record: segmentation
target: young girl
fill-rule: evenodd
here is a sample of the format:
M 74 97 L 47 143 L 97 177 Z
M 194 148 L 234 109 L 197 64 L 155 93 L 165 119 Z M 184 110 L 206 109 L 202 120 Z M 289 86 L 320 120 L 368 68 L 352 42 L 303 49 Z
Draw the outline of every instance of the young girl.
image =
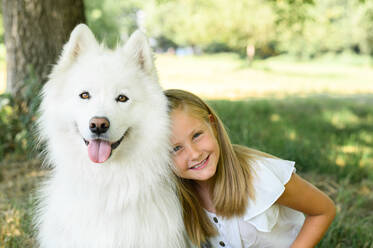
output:
M 199 247 L 208 244 L 213 247 L 251 247 L 300 248 L 314 247 L 320 240 L 331 223 L 335 215 L 335 207 L 332 201 L 323 193 L 295 173 L 294 162 L 280 159 L 265 153 L 242 146 L 232 145 L 221 121 L 212 109 L 198 97 L 191 93 L 180 90 L 168 90 L 164 92 L 169 100 L 172 125 L 172 136 L 171 140 L 173 147 L 172 155 L 178 182 L 178 190 L 183 207 L 184 223 L 189 236 L 193 243 Z

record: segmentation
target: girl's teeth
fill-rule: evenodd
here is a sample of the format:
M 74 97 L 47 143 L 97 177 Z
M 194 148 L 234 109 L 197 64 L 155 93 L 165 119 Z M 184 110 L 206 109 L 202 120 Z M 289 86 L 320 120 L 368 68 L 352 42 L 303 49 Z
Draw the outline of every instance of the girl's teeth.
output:
M 206 161 L 206 159 L 202 161 L 202 162 L 195 166 L 194 166 L 190 168 L 195 169 L 201 167 Z

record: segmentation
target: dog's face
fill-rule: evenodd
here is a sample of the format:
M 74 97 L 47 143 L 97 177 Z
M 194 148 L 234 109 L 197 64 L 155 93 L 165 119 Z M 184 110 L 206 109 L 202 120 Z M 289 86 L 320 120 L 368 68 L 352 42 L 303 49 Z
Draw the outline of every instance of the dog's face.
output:
M 79 143 L 75 149 L 79 149 L 87 155 L 93 163 L 103 163 L 109 159 L 113 153 L 120 149 L 133 132 L 145 125 L 155 125 L 150 123 L 151 112 L 164 104 L 154 67 L 150 48 L 144 35 L 138 31 L 133 34 L 124 46 L 114 51 L 110 51 L 100 46 L 89 29 L 84 25 L 79 25 L 74 30 L 69 41 L 65 46 L 62 56 L 53 71 L 50 82 L 45 86 L 42 107 L 47 114 L 51 114 L 50 108 L 54 109 L 54 120 L 48 124 L 58 126 L 63 137 L 63 129 L 67 138 L 72 139 L 71 142 Z

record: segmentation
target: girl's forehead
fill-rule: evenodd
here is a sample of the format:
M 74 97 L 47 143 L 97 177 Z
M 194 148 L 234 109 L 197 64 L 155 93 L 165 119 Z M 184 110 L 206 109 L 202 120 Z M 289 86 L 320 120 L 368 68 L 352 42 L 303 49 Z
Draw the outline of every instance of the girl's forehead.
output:
M 172 140 L 176 142 L 180 139 L 187 137 L 197 130 L 207 128 L 207 123 L 203 120 L 194 116 L 186 111 L 180 110 L 175 110 L 171 112 L 172 136 Z
M 188 111 L 182 110 L 173 110 L 171 114 L 171 118 L 173 127 L 177 127 L 181 125 L 186 126 L 193 125 L 191 126 L 198 125 L 205 125 L 204 121 L 202 119 L 195 116 Z

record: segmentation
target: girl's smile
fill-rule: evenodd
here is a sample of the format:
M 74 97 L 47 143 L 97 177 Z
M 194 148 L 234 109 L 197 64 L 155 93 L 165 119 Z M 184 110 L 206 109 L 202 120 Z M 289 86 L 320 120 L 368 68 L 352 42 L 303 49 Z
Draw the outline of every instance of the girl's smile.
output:
M 209 156 L 201 162 L 191 167 L 190 169 L 198 170 L 202 169 L 206 166 L 208 162 Z
M 173 161 L 176 168 L 175 172 L 179 177 L 200 181 L 205 181 L 213 177 L 216 171 L 220 153 L 219 147 L 212 128 L 210 124 L 192 116 L 187 111 L 181 110 L 174 110 L 171 115 L 172 123 L 172 140 L 171 140 L 173 147 Z

